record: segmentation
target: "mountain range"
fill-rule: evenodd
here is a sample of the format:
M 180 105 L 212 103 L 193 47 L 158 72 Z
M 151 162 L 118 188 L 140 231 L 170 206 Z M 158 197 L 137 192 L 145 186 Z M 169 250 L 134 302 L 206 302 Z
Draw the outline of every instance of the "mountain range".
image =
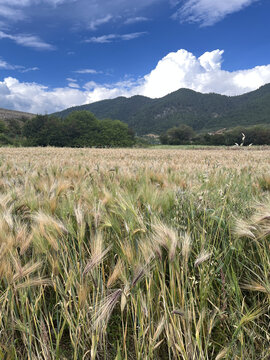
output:
M 270 124 L 270 84 L 267 84 L 254 91 L 238 96 L 228 96 L 212 93 L 204 94 L 188 89 L 180 89 L 161 98 L 152 99 L 144 96 L 120 97 L 114 99 L 104 100 L 85 105 L 72 107 L 53 114 L 64 118 L 73 111 L 86 110 L 91 111 L 97 118 L 102 119 L 108 118 L 121 120 L 129 125 L 138 135 L 142 135 L 151 133 L 156 134 L 161 134 L 171 127 L 183 124 L 191 126 L 196 132 L 215 131 L 221 128 L 231 128 L 239 125 L 244 126 L 249 126 L 259 124 Z
M 238 96 L 228 96 L 212 93 L 204 94 L 188 89 L 180 89 L 161 98 L 152 99 L 147 97 L 137 95 L 129 98 L 123 97 L 119 97 L 112 99 L 104 100 L 85 105 L 72 107 L 53 114 L 64 119 L 68 115 L 74 111 L 87 110 L 91 112 L 99 119 L 103 119 L 107 118 L 120 120 L 128 124 L 138 135 L 153 134 L 160 134 L 172 127 L 184 124 L 191 126 L 197 133 L 204 132 L 216 131 L 223 128 L 229 129 L 238 126 L 250 126 L 258 124 L 270 125 L 270 84 L 267 84 L 254 91 Z M 0 108 L 0 119 L 8 122 L 12 119 L 23 120 L 34 118 L 35 114 L 17 111 L 8 110 Z

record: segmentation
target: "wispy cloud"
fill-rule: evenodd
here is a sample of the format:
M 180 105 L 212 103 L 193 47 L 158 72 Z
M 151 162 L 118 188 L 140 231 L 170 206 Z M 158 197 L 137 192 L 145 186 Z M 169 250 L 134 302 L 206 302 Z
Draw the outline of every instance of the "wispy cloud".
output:
M 116 41 L 127 41 L 135 39 L 144 35 L 148 33 L 146 32 L 134 32 L 136 33 L 122 34 L 112 34 L 104 35 L 96 37 L 92 37 L 89 39 L 85 40 L 85 42 L 90 43 L 110 43 Z
M 133 17 L 126 19 L 127 20 L 123 23 L 127 25 L 131 24 L 135 24 L 136 23 L 149 21 L 150 19 L 146 17 Z
M 66 78 L 66 79 L 68 82 L 68 87 L 76 89 L 79 89 L 80 87 L 81 86 L 77 83 L 77 79 L 71 78 Z
M 13 35 L 0 31 L 0 39 L 9 39 L 13 41 L 17 44 L 23 46 L 33 48 L 39 50 L 55 50 L 55 47 L 52 45 L 47 43 L 42 40 L 37 36 L 28 34 L 23 34 Z
M 20 72 L 25 73 L 32 71 L 36 71 L 41 70 L 37 67 L 33 67 L 29 68 L 24 68 L 21 70 L 20 71 Z
M 171 4 L 175 6 L 183 2 L 185 3 L 174 13 L 173 18 L 184 22 L 199 23 L 203 26 L 209 26 L 213 25 L 228 15 L 235 12 L 239 11 L 252 4 L 259 0 L 231 0 L 227 1 L 211 0 L 186 0 L 182 1 L 176 0 L 171 0 Z
M 74 71 L 75 73 L 82 74 L 99 74 L 103 72 L 92 69 L 82 69 Z
M 135 4 L 128 0 L 62 0 L 0 0 L 0 17 L 14 21 L 19 21 L 25 19 L 29 19 L 34 16 L 37 18 L 40 14 L 48 16 L 61 14 L 61 18 L 64 18 L 77 24 L 79 22 L 81 26 L 95 30 L 99 26 L 106 23 L 119 16 L 136 17 L 139 12 L 146 8 L 166 0 L 136 0 Z M 104 10 L 105 8 L 108 15 L 104 14 Z M 41 10 L 32 12 L 38 8 L 39 8 Z M 52 11 L 48 11 L 50 5 Z
M 91 21 L 89 27 L 91 30 L 95 30 L 100 26 L 107 23 L 112 20 L 113 16 L 109 14 L 109 15 L 106 16 L 101 18 L 96 19 Z
M 78 84 L 75 82 L 71 82 L 67 84 L 69 85 L 68 86 L 71 88 L 79 89 L 80 88 L 79 84 Z
M 3 61 L 0 57 L 0 69 L 9 70 L 14 70 L 18 69 L 18 66 L 12 65 L 8 63 L 4 60 Z
M 30 72 L 31 71 L 36 71 L 40 69 L 37 67 L 26 68 L 25 66 L 19 65 L 14 65 L 9 63 L 1 58 L 0 59 L 0 69 L 9 70 L 16 70 L 22 73 Z
M 13 4 L 7 4 L 7 0 L 3 3 L 3 1 L 0 1 L 0 17 L 8 19 L 15 20 L 24 19 L 25 17 L 21 9 L 18 9 L 18 7 L 13 7 Z
M 150 20 L 146 16 L 141 16 L 143 10 L 151 6 L 153 7 L 166 2 L 177 9 L 174 14 L 173 17 L 182 21 L 193 22 L 197 22 L 204 26 L 212 25 L 221 20 L 226 16 L 237 11 L 239 11 L 255 2 L 260 0 L 229 0 L 225 1 L 219 0 L 136 0 L 135 5 L 133 1 L 123 0 L 33 0 L 0 0 L 0 19 L 6 19 L 11 22 L 31 19 L 34 15 L 36 20 L 40 15 L 49 17 L 50 15 L 57 16 L 61 15 L 61 19 L 65 19 L 74 24 L 80 24 L 81 27 L 89 28 L 94 31 L 100 26 L 118 17 L 126 17 L 125 24 L 132 24 L 138 22 Z M 106 9 L 106 13 L 104 15 L 104 9 Z

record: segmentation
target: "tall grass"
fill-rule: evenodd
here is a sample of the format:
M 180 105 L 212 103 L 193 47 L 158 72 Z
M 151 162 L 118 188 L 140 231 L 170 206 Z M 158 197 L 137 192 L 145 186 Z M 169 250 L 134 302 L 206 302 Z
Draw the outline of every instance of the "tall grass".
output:
M 265 183 L 270 170 L 270 152 L 250 149 L 232 150 L 110 150 L 45 148 L 41 149 L 0 149 L 0 359 L 74 359 L 105 359 L 109 360 L 148 359 L 210 360 L 215 359 L 269 359 L 270 327 L 270 246 L 270 205 L 268 189 Z

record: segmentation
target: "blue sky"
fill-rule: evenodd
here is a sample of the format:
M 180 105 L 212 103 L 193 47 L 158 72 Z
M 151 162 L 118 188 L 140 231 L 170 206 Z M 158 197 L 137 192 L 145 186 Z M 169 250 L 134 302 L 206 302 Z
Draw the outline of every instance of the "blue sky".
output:
M 38 113 L 49 113 L 69 107 L 109 98 L 139 94 L 151 97 L 159 97 L 183 87 L 206 93 L 213 92 L 229 95 L 241 94 L 253 90 L 270 81 L 270 24 L 269 20 L 270 1 L 264 0 L 125 0 L 0 0 L 0 107 Z

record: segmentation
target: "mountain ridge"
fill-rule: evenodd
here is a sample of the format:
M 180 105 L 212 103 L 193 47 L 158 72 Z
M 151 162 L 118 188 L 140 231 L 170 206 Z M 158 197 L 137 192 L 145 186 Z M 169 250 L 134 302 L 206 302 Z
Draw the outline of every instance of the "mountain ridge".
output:
M 69 108 L 53 114 L 65 118 L 70 112 L 81 110 L 89 110 L 97 117 L 101 119 L 107 118 L 116 119 L 126 122 L 139 135 L 150 133 L 161 134 L 169 128 L 183 124 L 189 125 L 197 132 L 217 130 L 221 128 L 231 128 L 238 125 L 249 126 L 259 124 L 270 124 L 270 84 L 266 84 L 258 89 L 251 92 L 236 96 L 229 96 L 213 93 L 204 94 L 190 89 L 182 88 L 163 97 L 154 99 L 139 95 L 128 98 L 122 96 L 114 99 L 108 99 L 84 105 Z

